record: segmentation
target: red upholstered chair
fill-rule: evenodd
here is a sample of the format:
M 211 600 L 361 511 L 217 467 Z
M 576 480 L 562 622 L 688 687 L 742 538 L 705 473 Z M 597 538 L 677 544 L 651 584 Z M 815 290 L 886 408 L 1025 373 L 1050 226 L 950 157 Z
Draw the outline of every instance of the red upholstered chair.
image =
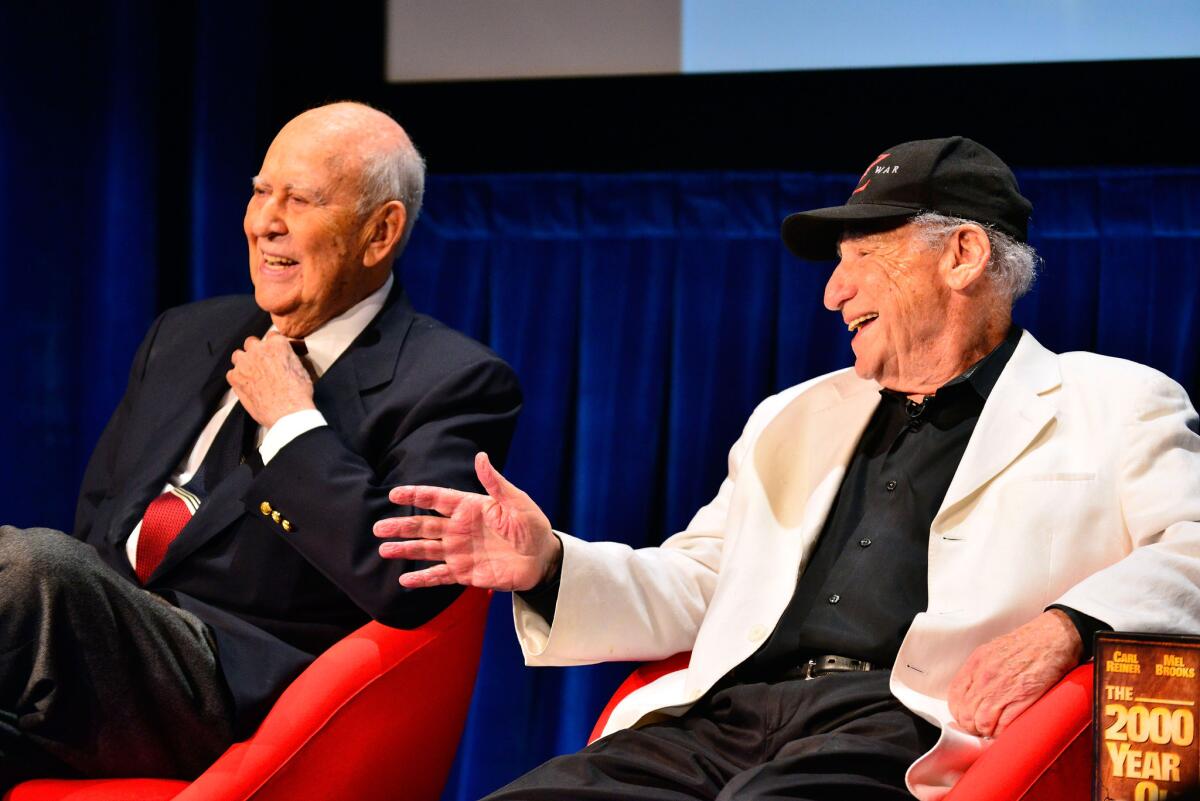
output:
M 327 650 L 287 688 L 252 737 L 234 745 L 194 782 L 149 779 L 41 780 L 24 782 L 5 795 L 5 801 L 295 801 L 299 799 L 352 799 L 356 801 L 436 801 L 441 794 L 464 725 L 478 665 L 490 593 L 470 588 L 444 612 L 420 628 L 405 631 L 370 622 Z
M 1076 669 L 1013 722 L 1009 727 L 973 765 L 943 801 L 1086 801 L 1090 799 L 1094 764 L 1092 745 L 1092 691 L 1093 665 L 1087 664 Z M 681 653 L 667 659 L 639 666 L 620 686 L 602 713 L 591 734 L 589 742 L 598 739 L 614 708 L 626 695 L 667 673 L 686 667 L 690 653 Z
M 611 715 L 618 703 L 635 690 L 650 683 L 664 675 L 686 668 L 690 657 L 690 652 L 681 652 L 662 660 L 643 664 L 634 670 L 617 689 L 598 719 L 588 739 L 589 744 L 599 739 Z

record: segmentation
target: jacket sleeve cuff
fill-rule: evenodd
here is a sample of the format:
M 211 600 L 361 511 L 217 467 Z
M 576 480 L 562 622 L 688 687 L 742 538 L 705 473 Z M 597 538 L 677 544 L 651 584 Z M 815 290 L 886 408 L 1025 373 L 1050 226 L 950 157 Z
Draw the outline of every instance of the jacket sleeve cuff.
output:
M 520 591 L 516 593 L 533 611 L 545 620 L 547 624 L 552 624 L 560 587 L 562 560 L 562 550 L 560 547 L 558 559 L 551 578 L 528 590 Z
M 1083 647 L 1080 663 L 1085 663 L 1093 658 L 1094 636 L 1098 631 L 1111 631 L 1112 627 L 1098 619 L 1061 604 L 1052 604 L 1045 610 L 1056 609 L 1066 614 L 1076 629 L 1081 639 Z
M 319 427 L 327 425 L 327 421 L 318 409 L 306 409 L 286 415 L 278 420 L 267 431 L 259 448 L 259 455 L 264 465 L 268 464 L 285 446 L 302 434 Z

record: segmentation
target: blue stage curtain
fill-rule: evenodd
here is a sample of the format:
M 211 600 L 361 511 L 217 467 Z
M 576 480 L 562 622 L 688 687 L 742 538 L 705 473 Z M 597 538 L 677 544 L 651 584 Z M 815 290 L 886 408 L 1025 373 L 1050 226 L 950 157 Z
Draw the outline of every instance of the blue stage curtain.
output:
M 161 308 L 163 295 L 185 300 L 248 290 L 246 246 L 239 227 L 251 180 L 262 158 L 254 133 L 254 109 L 262 54 L 255 41 L 263 12 L 261 4 L 218 0 L 195 4 L 158 4 L 148 0 L 98 0 L 64 7 L 0 2 L 0 362 L 4 379 L 0 411 L 0 523 L 72 528 L 75 493 L 91 449 L 124 389 L 133 352 Z M 171 36 L 163 38 L 164 15 L 172 16 Z
M 63 25 L 64 8 L 53 16 L 19 3 L 0 3 L 0 236 L 0 361 L 4 378 L 0 417 L 0 522 L 70 528 L 75 494 L 89 452 L 125 385 L 131 357 L 155 312 L 158 270 L 155 233 L 160 221 L 156 184 L 158 143 L 153 133 L 153 79 L 145 69 L 145 51 L 154 47 L 149 26 L 123 2 L 80 12 L 79 25 Z

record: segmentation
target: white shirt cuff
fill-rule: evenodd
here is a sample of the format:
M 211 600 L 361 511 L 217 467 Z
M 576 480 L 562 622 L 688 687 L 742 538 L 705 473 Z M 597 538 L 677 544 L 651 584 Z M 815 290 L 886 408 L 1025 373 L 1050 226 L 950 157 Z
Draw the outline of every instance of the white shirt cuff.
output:
M 310 430 L 327 425 L 327 421 L 318 409 L 306 409 L 286 415 L 278 420 L 266 433 L 258 450 L 264 465 L 268 464 L 283 448 L 297 437 Z

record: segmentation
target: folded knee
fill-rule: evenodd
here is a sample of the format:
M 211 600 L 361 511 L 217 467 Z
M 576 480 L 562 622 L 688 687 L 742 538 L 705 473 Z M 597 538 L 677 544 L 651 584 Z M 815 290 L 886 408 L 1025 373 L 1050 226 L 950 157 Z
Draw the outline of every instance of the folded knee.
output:
M 5 588 L 3 594 L 9 602 L 24 590 L 32 590 L 50 583 L 69 581 L 87 558 L 87 546 L 61 532 L 43 528 L 19 529 L 9 526 L 0 526 L 0 585 Z

